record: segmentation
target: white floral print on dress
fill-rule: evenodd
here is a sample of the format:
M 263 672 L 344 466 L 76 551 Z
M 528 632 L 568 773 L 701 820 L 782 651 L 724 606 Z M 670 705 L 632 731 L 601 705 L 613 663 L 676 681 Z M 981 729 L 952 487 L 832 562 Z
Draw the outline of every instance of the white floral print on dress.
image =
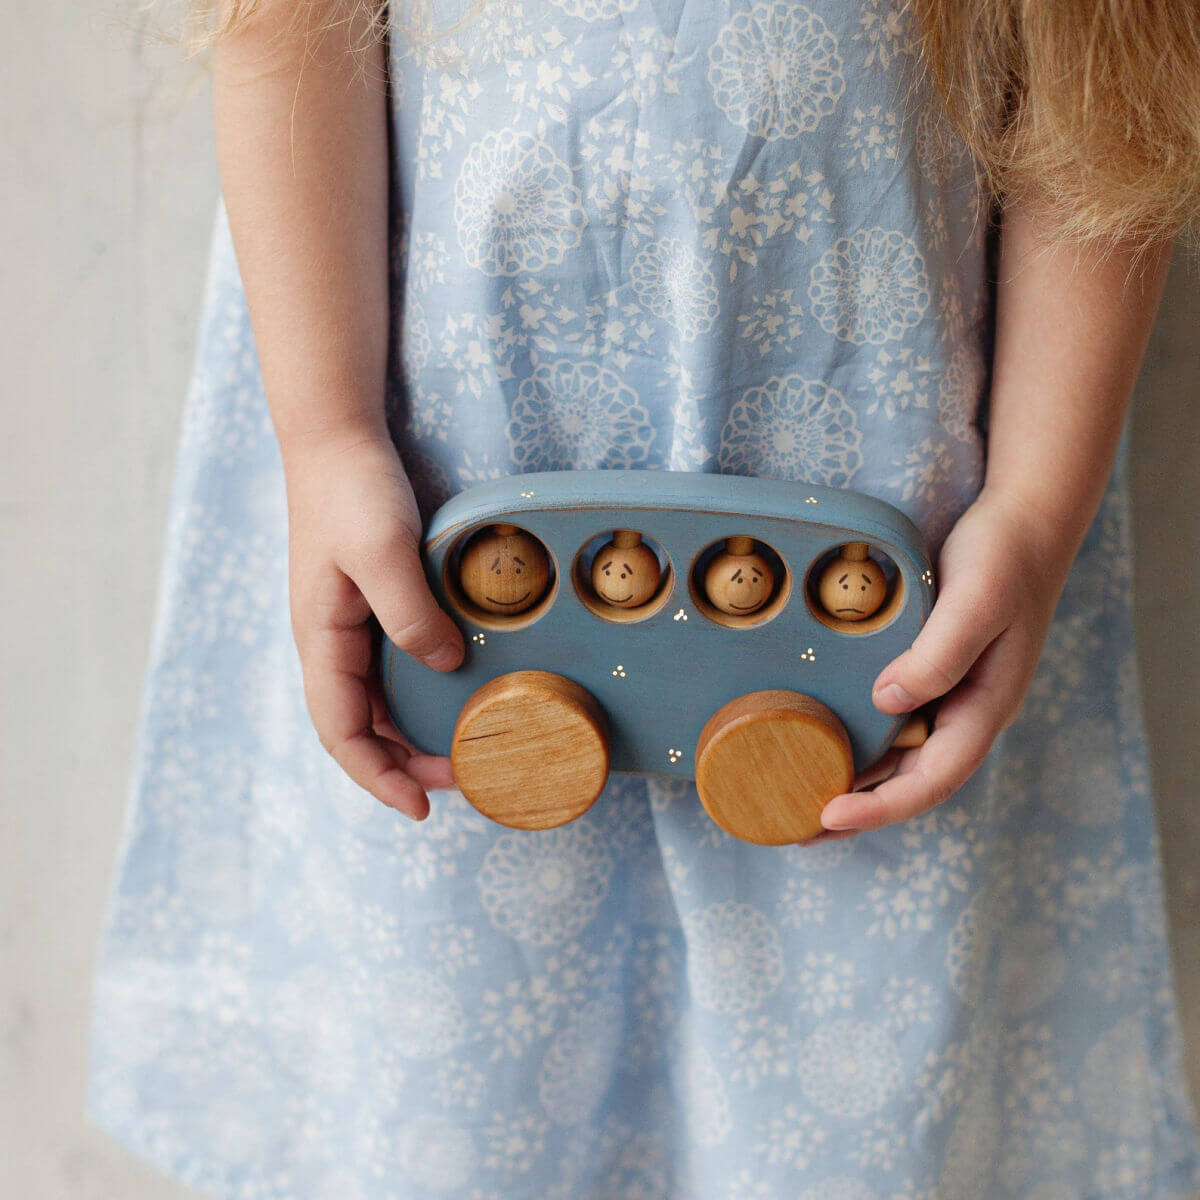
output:
M 611 20 L 623 13 L 628 13 L 637 9 L 639 0 L 551 0 L 555 5 L 570 15 L 589 22 Z
M 606 893 L 614 864 L 608 841 L 590 824 L 577 822 L 566 827 L 538 832 L 506 834 L 496 840 L 483 859 L 477 879 L 483 904 L 496 927 L 513 936 L 539 946 L 553 945 L 575 936 L 591 921 Z
M 720 310 L 718 293 L 712 272 L 705 261 L 697 255 L 679 238 L 665 238 L 646 245 L 634 259 L 630 267 L 630 279 L 638 298 L 653 313 L 669 321 L 683 340 L 689 342 L 712 328 Z
M 644 464 L 656 434 L 649 415 L 634 392 L 615 371 L 597 362 L 563 360 L 539 364 L 520 386 L 510 414 L 508 433 L 513 459 L 523 471 L 598 468 L 624 468 Z
M 398 339 L 402 347 L 402 360 L 407 376 L 412 379 L 417 378 L 429 360 L 431 345 L 429 329 L 420 301 L 414 295 L 407 300 L 398 325 Z
M 474 1174 L 478 1163 L 478 1151 L 470 1130 L 441 1116 L 423 1115 L 414 1119 L 401 1133 L 398 1147 L 403 1168 L 413 1182 L 433 1192 L 447 1192 L 464 1186 Z
M 1036 1010 L 1049 1001 L 1065 983 L 1067 971 L 1065 955 L 1055 930 L 1044 922 L 1028 921 L 1012 926 L 998 952 L 994 987 L 995 999 L 1005 1013 L 1020 1015 Z
M 817 1107 L 833 1115 L 860 1117 L 881 1109 L 897 1090 L 901 1081 L 901 1057 L 894 1040 L 884 1029 L 855 1018 L 843 1018 L 825 1023 L 798 1047 L 798 1076 L 807 1098 Z
M 622 1041 L 622 1007 L 612 996 L 601 996 L 584 1008 L 573 1013 L 563 1029 L 550 1043 L 538 1074 L 537 1087 L 545 1112 L 555 1123 L 563 1125 L 580 1125 L 590 1120 L 602 1102 L 618 1065 Z
M 731 409 L 723 429 L 718 459 L 722 473 L 760 475 L 819 483 L 836 487 L 847 486 L 862 464 L 862 437 L 856 414 L 839 392 L 822 382 L 797 375 L 770 378 L 764 385 L 748 389 Z
M 682 1082 L 679 1089 L 693 1139 L 697 1145 L 708 1148 L 721 1144 L 729 1136 L 733 1123 L 730 1101 L 724 1081 L 709 1053 L 702 1046 L 689 1050 Z
M 826 330 L 841 340 L 857 344 L 878 344 L 899 338 L 923 318 L 931 297 L 923 258 L 912 239 L 899 231 L 876 228 L 856 231 L 853 235 L 839 239 L 815 264 L 810 276 L 809 296 L 814 316 Z
M 801 1192 L 796 1200 L 879 1200 L 878 1193 L 861 1181 L 848 1176 L 838 1176 L 825 1179 Z
M 837 41 L 823 19 L 802 4 L 773 0 L 735 14 L 720 32 L 709 52 L 709 80 L 716 103 L 733 123 L 768 140 L 791 138 L 812 130 L 833 111 L 845 87 Z
M 393 1048 L 403 1057 L 416 1060 L 439 1058 L 459 1046 L 467 1035 L 465 1017 L 459 998 L 447 983 L 429 970 L 409 967 L 396 969 L 381 978 L 373 999 L 385 1016 Z
M 973 436 L 973 419 L 986 372 L 981 356 L 975 348 L 962 345 L 952 354 L 940 381 L 938 393 L 938 418 L 943 427 L 953 436 L 962 442 L 969 442 Z
M 454 191 L 454 213 L 460 244 L 469 263 L 486 274 L 510 276 L 522 271 L 537 271 L 561 261 L 567 251 L 578 245 L 587 220 L 579 190 L 572 181 L 570 170 L 549 145 L 528 132 L 506 129 L 485 136 L 471 148 L 459 172 Z
M 700 910 L 687 919 L 688 954 L 687 965 L 695 999 L 702 1007 L 724 1014 L 736 1014 L 758 1007 L 779 985 L 783 973 L 782 953 L 778 933 L 762 912 L 750 905 L 737 903 L 718 903 Z
M 1066 820 L 1084 826 L 1095 827 L 1114 824 L 1123 816 L 1126 802 L 1126 794 L 1117 745 L 1118 733 L 1115 721 L 1106 715 L 1085 718 L 1056 730 L 1047 745 L 1043 765 L 1045 802 Z

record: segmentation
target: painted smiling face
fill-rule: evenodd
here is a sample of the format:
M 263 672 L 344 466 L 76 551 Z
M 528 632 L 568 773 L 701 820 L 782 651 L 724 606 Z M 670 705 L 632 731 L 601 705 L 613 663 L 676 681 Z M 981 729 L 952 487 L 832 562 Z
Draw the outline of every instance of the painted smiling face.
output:
M 840 554 L 825 567 L 818 582 L 818 598 L 827 612 L 836 619 L 854 622 L 862 621 L 875 614 L 883 604 L 887 593 L 887 582 L 884 573 L 878 564 L 868 557 L 868 546 L 863 543 L 850 543 L 843 546 Z
M 704 574 L 704 590 L 712 606 L 725 613 L 737 616 L 746 616 L 759 610 L 770 597 L 774 589 L 774 573 L 766 559 L 754 549 L 753 539 L 746 537 L 731 537 L 726 540 L 725 548 L 711 560 Z
M 476 535 L 464 550 L 460 560 L 460 581 L 464 593 L 479 608 L 492 613 L 514 615 L 528 610 L 544 595 L 550 579 L 550 566 L 548 556 L 542 544 L 530 535 L 512 525 L 494 525 Z
M 639 607 L 651 599 L 657 591 L 661 577 L 659 561 L 653 550 L 642 541 L 641 534 L 630 530 L 617 530 L 610 541 L 597 553 L 593 562 L 591 576 L 593 589 L 598 597 L 607 604 L 626 609 Z

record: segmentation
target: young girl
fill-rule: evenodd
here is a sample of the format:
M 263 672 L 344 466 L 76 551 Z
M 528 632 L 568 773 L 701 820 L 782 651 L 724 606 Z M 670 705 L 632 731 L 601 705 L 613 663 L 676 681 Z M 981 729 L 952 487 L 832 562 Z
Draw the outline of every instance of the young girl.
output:
M 163 1169 L 220 1198 L 368 1200 L 666 1200 L 1184 1200 L 1200 1187 L 1200 1153 L 1182 1074 L 1133 653 L 1121 430 L 1176 229 L 1200 207 L 1200 23 L 1190 2 L 862 0 L 498 0 L 394 4 L 385 18 L 353 0 L 241 0 L 218 13 L 216 119 L 224 201 L 183 439 L 135 793 L 97 986 L 92 1111 L 105 1128 Z M 619 776 L 584 819 L 544 833 L 513 832 L 485 821 L 455 791 L 447 763 L 404 746 L 385 716 L 372 663 L 371 614 L 397 644 L 438 670 L 458 663 L 463 639 L 426 590 L 418 559 L 421 518 L 460 487 L 518 471 L 600 467 L 760 474 L 850 487 L 899 505 L 939 549 L 939 598 L 924 632 L 875 682 L 876 705 L 895 714 L 940 698 L 933 735 L 830 803 L 816 843 L 767 849 L 722 834 L 690 786 Z

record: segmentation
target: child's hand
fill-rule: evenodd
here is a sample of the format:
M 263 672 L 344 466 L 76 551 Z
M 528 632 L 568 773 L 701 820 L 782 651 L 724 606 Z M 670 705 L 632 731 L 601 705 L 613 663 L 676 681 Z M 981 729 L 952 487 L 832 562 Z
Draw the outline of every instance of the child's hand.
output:
M 920 748 L 894 752 L 854 781 L 855 788 L 876 787 L 835 797 L 822 812 L 822 824 L 829 830 L 869 831 L 909 819 L 947 800 L 981 765 L 996 736 L 1017 719 L 1076 549 L 1064 545 L 1015 499 L 985 489 L 952 529 L 939 558 L 939 593 L 929 619 L 910 648 L 878 675 L 873 688 L 875 706 L 885 713 L 905 713 L 942 695 L 932 734 Z
M 291 612 L 309 711 L 322 744 L 354 781 L 388 805 L 419 821 L 430 810 L 425 789 L 453 786 L 449 759 L 420 754 L 399 735 L 386 710 L 374 660 L 371 618 L 373 612 L 392 641 L 430 667 L 444 671 L 458 666 L 465 651 L 459 629 L 438 606 L 427 585 L 419 554 L 421 523 L 412 491 L 392 442 L 372 434 L 350 434 L 288 445 L 284 455 L 289 507 Z

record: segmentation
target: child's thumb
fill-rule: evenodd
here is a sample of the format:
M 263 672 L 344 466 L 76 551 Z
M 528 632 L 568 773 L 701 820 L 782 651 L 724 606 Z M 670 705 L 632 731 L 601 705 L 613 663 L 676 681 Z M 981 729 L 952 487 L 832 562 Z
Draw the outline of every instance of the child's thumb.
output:
M 987 647 L 1003 629 L 998 614 L 986 610 L 980 602 L 980 597 L 968 589 L 946 590 L 938 597 L 929 619 L 909 649 L 892 661 L 878 676 L 872 689 L 872 700 L 880 711 L 897 714 L 910 711 L 948 692 L 962 680 Z

